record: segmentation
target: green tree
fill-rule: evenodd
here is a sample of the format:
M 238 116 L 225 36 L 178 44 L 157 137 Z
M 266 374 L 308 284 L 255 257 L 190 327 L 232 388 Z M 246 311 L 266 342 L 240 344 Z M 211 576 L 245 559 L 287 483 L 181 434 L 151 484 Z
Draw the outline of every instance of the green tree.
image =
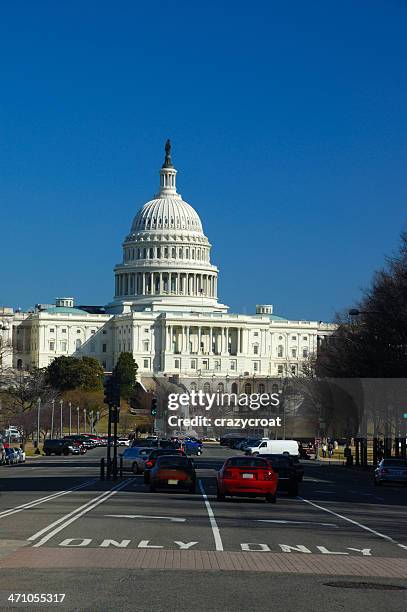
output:
M 89 357 L 78 358 L 70 356 L 62 356 L 55 359 L 46 369 L 48 383 L 53 387 L 62 391 L 75 389 L 90 390 L 98 390 L 102 388 L 103 384 L 104 372 L 102 366 L 96 359 Z
M 127 352 L 122 352 L 120 355 L 113 372 L 113 376 L 120 385 L 120 394 L 124 399 L 129 400 L 133 392 L 136 380 L 137 371 L 138 367 L 131 353 Z

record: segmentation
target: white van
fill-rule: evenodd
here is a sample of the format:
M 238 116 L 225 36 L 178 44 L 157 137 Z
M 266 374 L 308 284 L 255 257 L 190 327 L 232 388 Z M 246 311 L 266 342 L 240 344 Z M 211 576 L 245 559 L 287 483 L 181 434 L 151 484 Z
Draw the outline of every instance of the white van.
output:
M 261 440 L 258 445 L 246 448 L 246 454 L 250 455 L 261 454 L 287 454 L 295 456 L 298 456 L 299 453 L 298 442 L 294 440 Z

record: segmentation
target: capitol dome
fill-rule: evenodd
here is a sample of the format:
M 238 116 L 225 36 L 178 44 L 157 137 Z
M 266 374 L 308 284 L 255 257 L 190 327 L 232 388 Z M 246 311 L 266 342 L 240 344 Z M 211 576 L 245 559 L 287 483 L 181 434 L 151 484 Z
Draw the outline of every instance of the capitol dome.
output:
M 165 147 L 165 160 L 160 172 L 160 186 L 159 193 L 139 210 L 133 220 L 130 232 L 123 242 L 123 261 L 115 267 L 115 295 L 113 304 L 130 306 L 134 310 L 156 309 L 169 310 L 196 310 L 199 304 L 201 311 L 224 311 L 228 308 L 217 302 L 217 288 L 218 268 L 210 263 L 211 245 L 204 233 L 201 221 L 196 211 L 181 197 L 176 188 L 176 179 L 177 171 L 171 162 L 171 144 L 168 140 Z

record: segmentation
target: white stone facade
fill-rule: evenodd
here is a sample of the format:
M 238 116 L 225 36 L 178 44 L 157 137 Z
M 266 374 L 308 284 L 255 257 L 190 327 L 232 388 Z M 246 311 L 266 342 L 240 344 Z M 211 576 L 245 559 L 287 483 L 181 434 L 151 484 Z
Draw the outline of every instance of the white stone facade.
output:
M 46 366 L 56 357 L 63 355 L 86 355 L 98 358 L 107 372 L 111 371 L 122 351 L 132 352 L 142 376 L 179 374 L 185 377 L 242 376 L 280 377 L 300 373 L 302 362 L 317 351 L 321 338 L 332 333 L 334 325 L 316 321 L 292 321 L 273 315 L 273 305 L 257 305 L 255 315 L 229 314 L 227 306 L 218 303 L 218 269 L 210 261 L 210 244 L 203 231 L 201 222 L 196 212 L 176 191 L 176 171 L 171 163 L 170 148 L 167 143 L 165 161 L 160 173 L 160 190 L 157 196 L 142 207 L 135 217 L 129 234 L 123 242 L 123 261 L 115 267 L 115 291 L 113 301 L 96 314 L 74 307 L 73 298 L 59 298 L 54 306 L 40 306 L 31 312 L 15 312 L 9 308 L 0 309 L 0 336 L 4 347 L 6 342 L 13 344 L 9 356 L 3 356 L 3 367 L 25 368 Z

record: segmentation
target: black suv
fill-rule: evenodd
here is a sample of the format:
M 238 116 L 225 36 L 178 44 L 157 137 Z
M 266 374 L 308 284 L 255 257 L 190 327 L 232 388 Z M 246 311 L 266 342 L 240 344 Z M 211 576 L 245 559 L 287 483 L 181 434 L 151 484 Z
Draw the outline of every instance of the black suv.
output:
M 72 446 L 72 442 L 64 439 L 45 439 L 43 447 L 43 451 L 45 455 L 49 456 L 53 454 L 58 455 L 67 455 L 73 452 Z
M 261 454 L 261 459 L 267 459 L 272 465 L 273 469 L 278 475 L 278 491 L 282 490 L 287 491 L 288 495 L 293 496 L 298 496 L 298 480 L 297 471 L 292 462 L 290 457 L 284 454 Z

